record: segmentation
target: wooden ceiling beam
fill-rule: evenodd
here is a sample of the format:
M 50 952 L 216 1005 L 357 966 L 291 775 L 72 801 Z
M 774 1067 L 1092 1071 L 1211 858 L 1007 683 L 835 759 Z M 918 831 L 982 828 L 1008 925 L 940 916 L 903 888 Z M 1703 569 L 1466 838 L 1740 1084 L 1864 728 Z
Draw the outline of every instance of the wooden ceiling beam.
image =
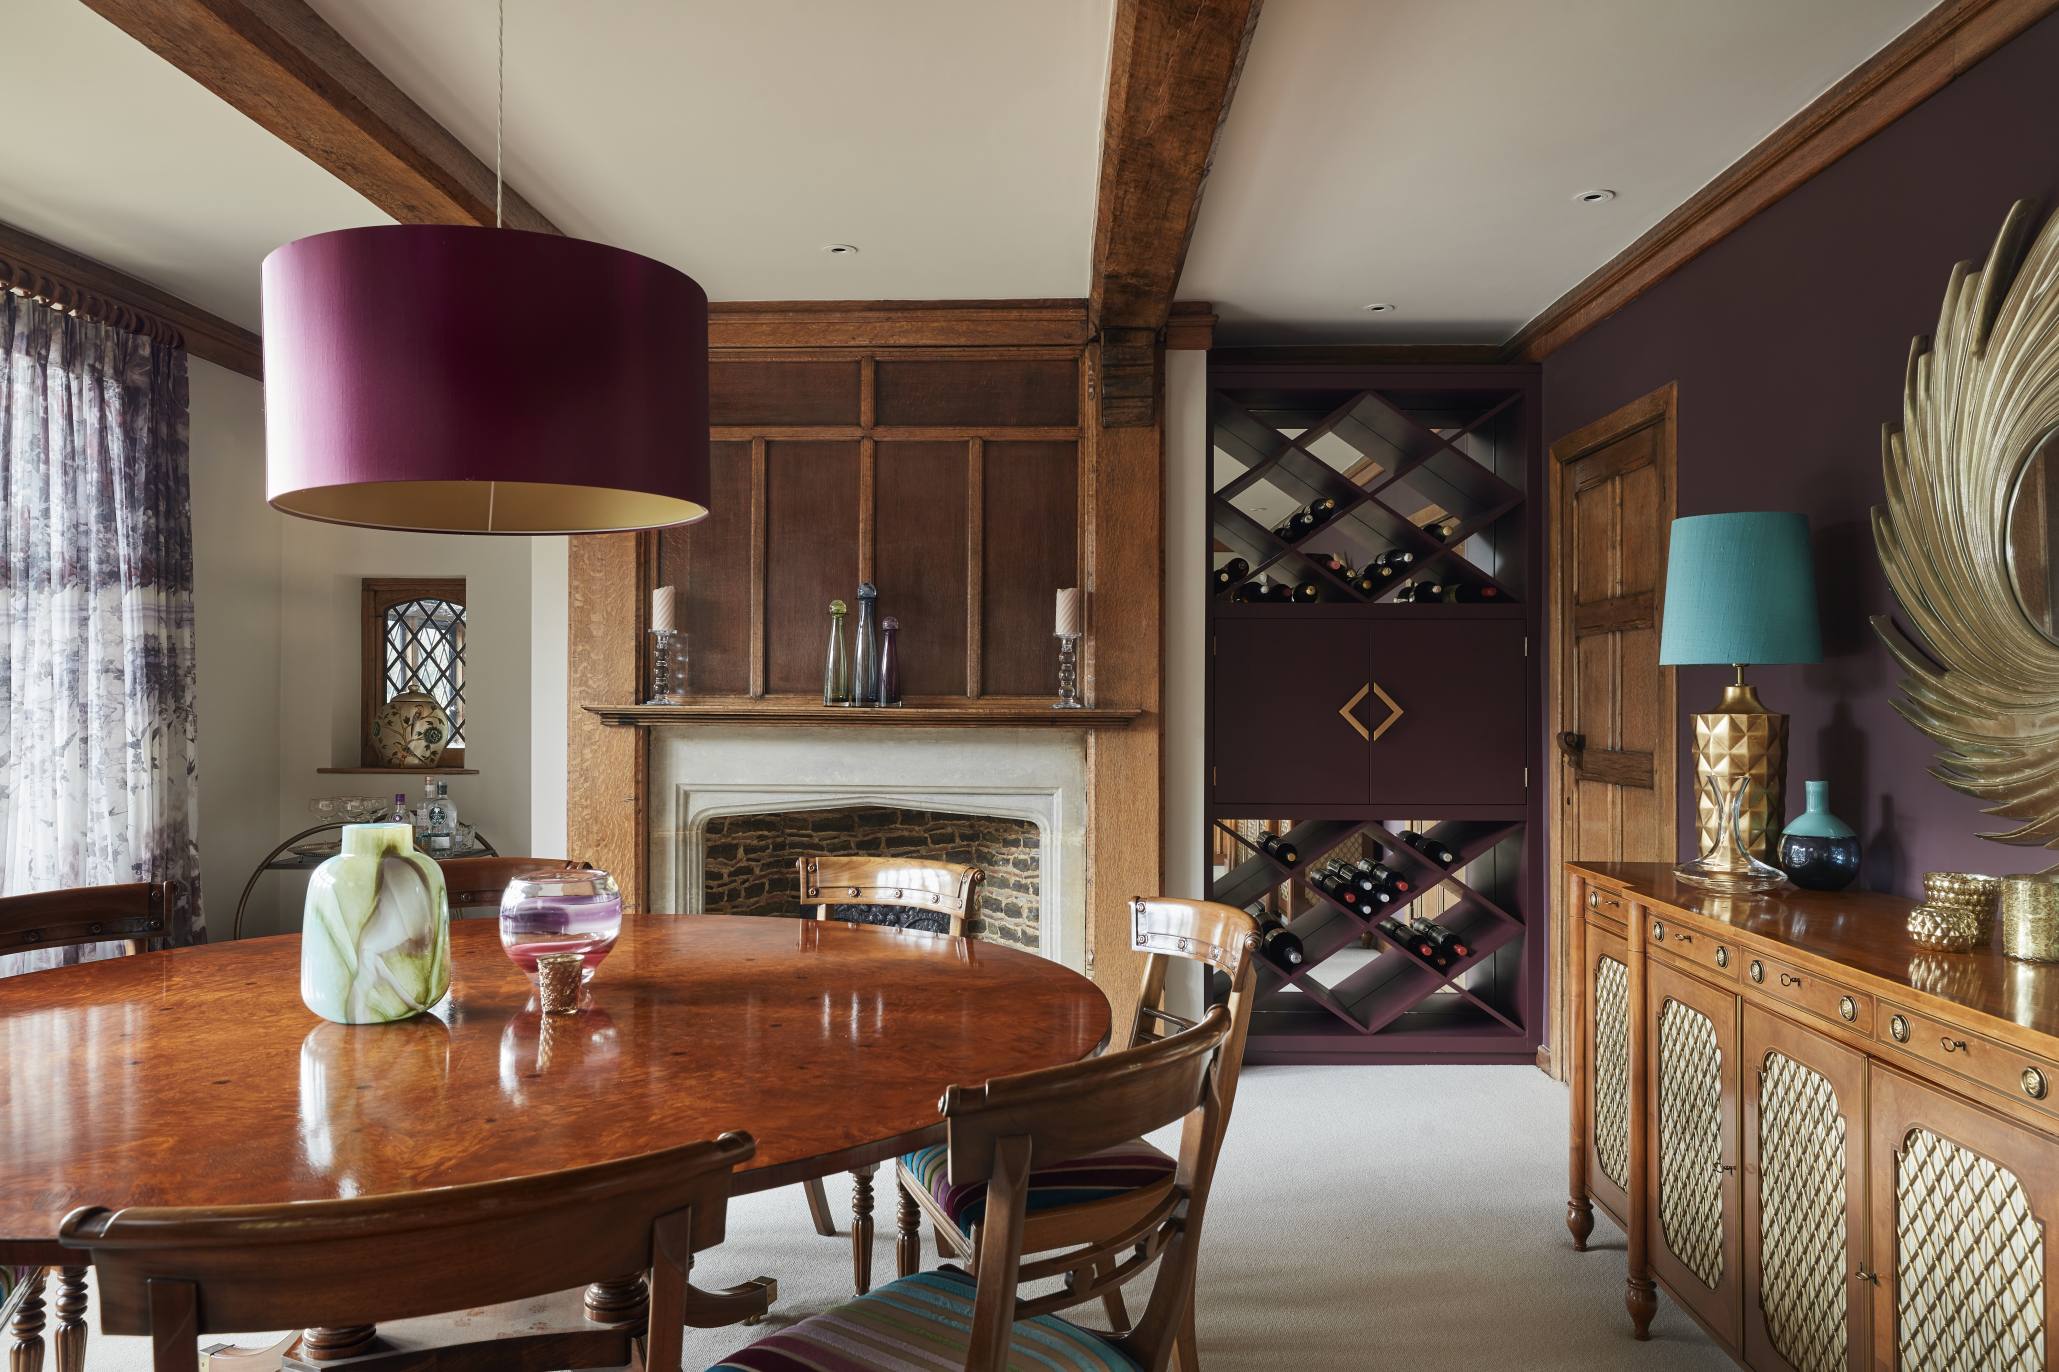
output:
M 16 290 L 63 308 L 183 348 L 193 356 L 261 380 L 261 346 L 257 334 L 116 269 L 0 221 L 0 289 Z
M 1117 0 L 1101 151 L 1088 320 L 1096 341 L 1093 383 L 1104 427 L 1149 426 L 1155 419 L 1164 332 L 1195 222 L 1204 185 L 1263 0 Z
M 494 221 L 494 171 L 425 112 L 302 0 L 82 0 L 85 4 L 403 224 L 492 225 Z M 504 194 L 504 224 L 512 228 L 557 234 L 556 225 L 510 190 Z

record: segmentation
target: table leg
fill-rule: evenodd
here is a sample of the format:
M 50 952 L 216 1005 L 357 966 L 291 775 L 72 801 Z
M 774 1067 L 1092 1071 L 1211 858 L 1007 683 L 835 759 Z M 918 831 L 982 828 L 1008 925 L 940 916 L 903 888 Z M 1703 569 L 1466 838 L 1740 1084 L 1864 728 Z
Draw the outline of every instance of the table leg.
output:
M 873 1179 L 879 1164 L 872 1164 L 852 1171 L 853 1193 L 852 1245 L 854 1286 L 858 1295 L 865 1295 L 870 1289 L 874 1232 L 873 1210 L 874 1206 Z
M 922 1263 L 921 1211 L 913 1194 L 908 1190 L 905 1178 L 900 1177 L 897 1167 L 896 1192 L 898 1198 L 896 1259 L 897 1263 L 897 1276 L 909 1276 L 920 1270 Z
M 644 1274 L 640 1273 L 594 1283 L 587 1288 L 584 1299 L 587 1318 L 599 1323 L 614 1325 L 641 1324 L 647 1320 L 649 1304 L 649 1290 Z
M 300 1355 L 311 1362 L 325 1362 L 359 1355 L 369 1350 L 376 1337 L 376 1326 L 367 1324 L 358 1326 L 314 1327 L 307 1328 L 302 1337 Z
M 27 1278 L 28 1290 L 16 1312 L 11 1325 L 13 1339 L 10 1350 L 9 1372 L 41 1372 L 44 1361 L 44 1341 L 42 1335 L 45 1321 L 43 1293 L 46 1273 L 38 1269 Z
M 61 1267 L 58 1292 L 54 1307 L 58 1320 L 54 1336 L 55 1372 L 84 1372 L 87 1337 L 86 1313 L 88 1304 L 86 1267 Z

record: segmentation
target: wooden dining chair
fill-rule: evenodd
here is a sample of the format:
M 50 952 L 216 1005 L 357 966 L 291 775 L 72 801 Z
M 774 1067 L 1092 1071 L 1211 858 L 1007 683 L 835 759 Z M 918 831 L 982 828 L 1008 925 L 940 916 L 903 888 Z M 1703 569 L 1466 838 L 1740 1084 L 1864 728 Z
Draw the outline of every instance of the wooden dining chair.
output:
M 130 956 L 145 951 L 152 939 L 163 940 L 169 931 L 178 891 L 177 882 L 133 883 L 65 889 L 0 898 L 0 955 L 118 941 Z M 83 1265 L 58 1267 L 56 1349 L 57 1372 L 80 1372 L 84 1365 L 87 1299 L 86 1269 Z M 9 1321 L 22 1366 L 41 1359 L 47 1271 L 24 1268 L 7 1300 L 15 1305 Z
M 515 877 L 534 871 L 566 871 L 591 870 L 591 863 L 577 860 L 496 855 L 453 858 L 439 861 L 446 887 L 449 908 L 454 918 L 478 918 L 498 910 L 507 887 Z
M 960 937 L 975 916 L 986 873 L 979 867 L 936 860 L 877 856 L 808 856 L 796 860 L 802 903 L 814 906 L 817 919 L 880 925 Z M 852 1171 L 853 1197 L 852 1246 L 854 1288 L 860 1296 L 870 1289 L 874 1232 L 874 1181 L 879 1164 L 870 1164 Z M 802 1184 L 817 1234 L 834 1238 L 836 1231 L 822 1178 L 812 1178 Z
M 100 1288 L 103 1330 L 151 1337 L 155 1372 L 197 1372 L 200 1335 L 305 1326 L 348 1336 L 363 1350 L 321 1359 L 323 1368 L 364 1372 L 412 1370 L 547 1372 L 551 1369 L 634 1366 L 656 1372 L 680 1372 L 684 1327 L 712 1328 L 762 1315 L 777 1291 L 765 1277 L 725 1291 L 701 1291 L 688 1281 L 694 1254 L 721 1242 L 733 1170 L 755 1152 L 750 1136 L 733 1132 L 720 1138 L 570 1171 L 409 1193 L 313 1202 L 197 1208 L 76 1209 L 61 1223 L 60 1242 L 90 1252 Z M 649 1274 L 641 1303 L 602 1318 L 579 1287 L 598 1278 L 618 1291 L 623 1273 Z
M 1198 1247 L 1227 1107 L 1222 1088 L 1234 1019 L 1219 1005 L 1194 1026 L 1120 1053 L 947 1091 L 942 1102 L 949 1172 L 961 1185 L 982 1185 L 990 1202 L 973 1271 L 946 1268 L 909 1276 L 760 1340 L 732 1355 L 709 1372 L 772 1372 L 833 1367 L 842 1372 L 901 1372 L 916 1365 L 979 1372 L 1034 1368 L 1052 1372 L 1164 1372 L 1178 1352 L 1182 1372 L 1193 1372 L 1192 1291 Z M 1175 1121 L 1183 1124 L 1176 1171 L 1149 1205 L 1137 1211 L 1106 1211 L 1072 1250 L 1034 1261 L 1024 1261 L 1030 1180 L 1042 1165 L 1096 1152 Z M 1059 1318 L 1056 1312 L 1094 1300 L 1145 1274 L 1160 1264 L 1149 1302 L 1135 1327 L 1106 1336 Z M 1064 1290 L 1022 1299 L 1019 1284 L 1063 1276 Z
M 1230 981 L 1225 1007 L 1231 1024 L 1219 1073 L 1222 1127 L 1228 1124 L 1252 1013 L 1259 934 L 1256 922 L 1247 912 L 1217 903 L 1169 898 L 1131 901 L 1132 945 L 1146 955 L 1136 1014 L 1120 1047 L 1134 1048 L 1192 1025 L 1167 1009 L 1167 981 L 1175 958 L 1200 963 L 1206 975 L 1219 970 Z M 1023 1237 L 1025 1253 L 1041 1253 L 1076 1245 L 1122 1217 L 1149 1212 L 1172 1183 L 1177 1163 L 1140 1137 L 1125 1139 L 1107 1148 L 1041 1165 L 1029 1176 Z M 898 1210 L 897 1273 L 906 1277 L 921 1266 L 921 1220 L 928 1218 L 944 1256 L 977 1262 L 990 1203 L 985 1182 L 954 1180 L 947 1146 L 937 1145 L 904 1155 L 896 1165 Z M 1117 1330 L 1127 1327 L 1128 1314 L 1119 1289 L 1103 1297 L 1108 1318 Z

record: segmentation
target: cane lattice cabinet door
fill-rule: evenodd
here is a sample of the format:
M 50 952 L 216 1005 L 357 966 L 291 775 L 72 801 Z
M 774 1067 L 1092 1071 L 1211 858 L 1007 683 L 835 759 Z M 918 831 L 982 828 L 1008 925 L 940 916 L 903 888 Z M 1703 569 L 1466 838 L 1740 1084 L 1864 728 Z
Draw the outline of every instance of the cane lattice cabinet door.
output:
M 1852 1048 L 1746 1003 L 1742 1027 L 1745 1300 L 1743 1309 L 1745 1362 L 1757 1372 L 1862 1372 L 1871 1367 L 1871 1284 L 1867 1255 L 1865 1057 Z
M 1628 957 L 1623 935 L 1601 921 L 1589 920 L 1586 931 L 1588 962 L 1586 1061 L 1592 1064 L 1586 1175 L 1591 1196 L 1621 1227 L 1628 1224 L 1630 1055 L 1629 1044 Z
M 1878 1365 L 1908 1372 L 2044 1372 L 2054 1291 L 2059 1282 L 2048 1234 L 2059 1209 L 2059 1158 L 2050 1138 L 2012 1123 L 2000 1115 L 1874 1063 L 1869 1074 L 1869 1173 L 1874 1198 L 1871 1251 L 1878 1261 L 1873 1323 Z
M 1652 1266 L 1677 1299 L 1731 1347 L 1738 1344 L 1743 1283 L 1739 1120 L 1739 1002 L 1734 993 L 1709 985 L 1653 960 L 1648 965 L 1649 1098 L 1652 1103 L 1648 1212 L 1653 1218 L 1650 1248 Z

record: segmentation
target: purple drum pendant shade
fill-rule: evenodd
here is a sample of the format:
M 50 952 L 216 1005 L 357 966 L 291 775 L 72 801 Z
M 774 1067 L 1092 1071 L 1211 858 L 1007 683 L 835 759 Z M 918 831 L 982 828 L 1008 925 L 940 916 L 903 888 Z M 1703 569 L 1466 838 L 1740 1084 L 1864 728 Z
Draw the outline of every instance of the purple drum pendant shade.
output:
M 323 521 L 383 529 L 496 534 L 560 534 L 644 529 L 691 522 L 709 513 L 707 296 L 690 277 L 653 259 L 593 242 L 511 229 L 403 225 L 343 230 L 304 238 L 273 251 L 262 264 L 268 501 L 282 512 Z

